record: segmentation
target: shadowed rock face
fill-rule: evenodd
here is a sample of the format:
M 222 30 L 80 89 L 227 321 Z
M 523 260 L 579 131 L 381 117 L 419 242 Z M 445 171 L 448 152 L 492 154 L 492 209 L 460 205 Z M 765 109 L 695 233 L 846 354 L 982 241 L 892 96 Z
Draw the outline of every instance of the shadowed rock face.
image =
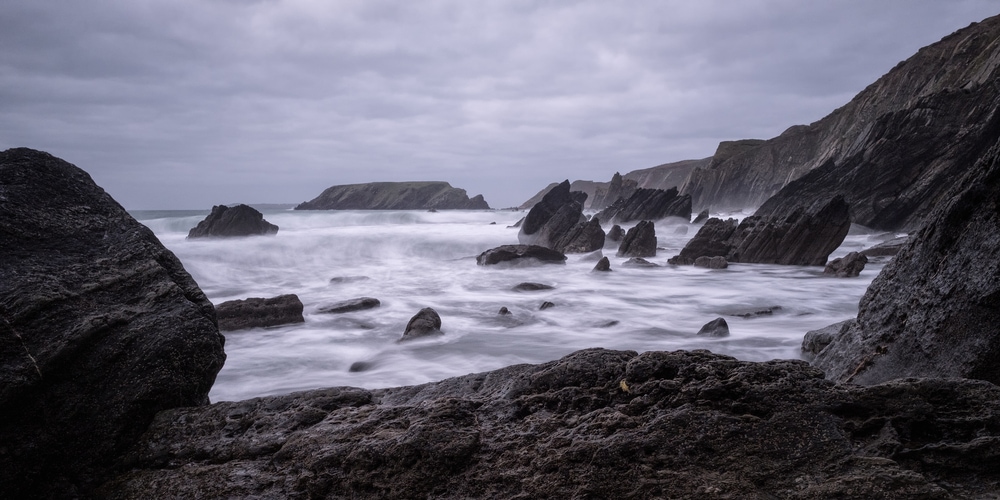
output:
M 530 210 L 519 230 L 518 237 L 520 243 L 542 246 L 563 253 L 585 253 L 603 248 L 606 235 L 600 225 L 600 221 L 595 218 L 589 221 L 583 215 L 583 204 L 587 197 L 586 193 L 570 191 L 570 184 L 567 180 L 555 186 L 537 203 Z
M 656 241 L 655 224 L 651 221 L 641 221 L 628 230 L 622 241 L 617 253 L 617 257 L 651 257 L 656 255 Z
M 88 495 L 88 488 L 101 479 L 111 459 L 131 446 L 160 409 L 206 404 L 208 392 L 226 358 L 213 307 L 173 254 L 144 226 L 136 221 L 82 170 L 46 153 L 22 148 L 0 152 L 0 444 L 0 498 L 68 498 Z
M 232 207 L 221 205 L 215 206 L 209 215 L 194 228 L 189 231 L 188 238 L 217 237 L 232 237 L 262 235 L 272 235 L 277 233 L 279 228 L 263 219 L 263 215 L 255 209 L 243 204 Z
M 418 386 L 373 390 L 341 387 L 164 412 L 127 459 L 128 467 L 101 491 L 115 499 L 147 498 L 152 491 L 168 491 L 177 496 L 220 498 L 378 497 L 525 498 L 695 498 L 707 495 L 725 498 L 929 498 L 946 494 L 973 497 L 1000 488 L 1000 455 L 993 444 L 1000 438 L 1000 388 L 982 381 L 908 380 L 871 387 L 835 386 L 805 362 L 784 360 L 756 364 L 706 352 L 636 352 L 597 350 L 578 351 L 562 359 L 539 365 L 519 365 Z
M 677 187 L 665 190 L 659 189 L 640 189 L 635 190 L 628 198 L 620 198 L 596 216 L 609 223 L 625 223 L 638 220 L 657 220 L 669 217 L 679 217 L 690 221 L 691 213 L 691 200 L 689 195 L 678 195 Z
M 323 191 L 317 198 L 294 207 L 298 210 L 418 210 L 441 209 L 490 209 L 481 194 L 470 199 L 464 189 L 453 188 L 448 182 L 430 181 L 428 182 L 382 182 L 333 186 Z

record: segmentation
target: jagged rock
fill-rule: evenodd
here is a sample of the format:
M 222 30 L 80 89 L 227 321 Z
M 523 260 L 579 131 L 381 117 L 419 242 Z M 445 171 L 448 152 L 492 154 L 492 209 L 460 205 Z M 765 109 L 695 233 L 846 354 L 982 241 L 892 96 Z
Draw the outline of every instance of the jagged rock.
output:
M 604 247 L 605 239 L 605 234 L 602 228 L 598 217 L 594 217 L 585 223 L 578 224 L 555 243 L 554 248 L 559 251 L 565 253 L 582 253 L 593 252 Z
M 697 333 L 697 335 L 716 337 L 725 337 L 730 335 L 730 331 L 727 323 L 725 319 L 720 317 L 704 325 Z
M 551 290 L 555 288 L 553 286 L 540 283 L 528 282 L 523 282 L 516 285 L 511 289 L 514 291 L 532 291 Z
M 712 257 L 703 256 L 696 258 L 693 264 L 696 267 L 700 267 L 712 269 L 724 269 L 728 268 L 728 263 L 724 257 L 718 256 Z
M 545 310 L 556 306 L 553 302 L 545 301 L 540 305 L 539 310 Z
M 599 211 L 604 209 L 620 199 L 628 199 L 635 191 L 638 187 L 638 183 L 634 180 L 623 178 L 620 173 L 616 172 L 612 178 L 607 188 L 599 187 L 596 189 L 594 198 L 590 206 L 585 208 Z
M 607 234 L 607 239 L 614 242 L 619 242 L 625 237 L 625 232 L 619 224 L 615 224 Z
M 900 377 L 968 377 L 1000 383 L 1000 336 L 996 333 L 1000 318 L 1000 219 L 1000 141 L 994 139 L 994 144 L 980 160 L 968 167 L 920 229 L 874 280 L 860 302 L 856 324 L 820 353 L 814 362 L 833 380 L 864 384 L 872 384 Z
M 149 229 L 135 220 L 81 169 L 44 152 L 21 148 L 0 151 L 0 498 L 90 498 L 118 455 L 132 447 L 159 410 L 207 404 L 209 390 L 225 360 L 224 339 L 217 329 L 214 307 L 171 251 L 165 249 Z
M 599 219 L 611 222 L 625 223 L 638 220 L 658 220 L 668 217 L 681 217 L 689 221 L 691 217 L 691 199 L 689 195 L 679 195 L 676 187 L 667 190 L 638 188 L 629 198 L 621 198 L 613 203 L 609 207 L 596 215 Z
M 648 261 L 640 257 L 633 257 L 622 263 L 623 267 L 650 268 L 655 267 L 661 267 L 654 263 Z
M 222 205 L 214 206 L 210 214 L 189 231 L 188 238 L 219 237 L 235 237 L 259 235 L 273 235 L 277 233 L 279 228 L 263 219 L 263 215 L 255 209 L 243 204 L 230 207 Z
M 303 304 L 295 294 L 287 294 L 269 298 L 250 298 L 239 300 L 226 301 L 216 306 L 216 312 L 218 319 L 219 329 L 223 331 L 231 331 L 244 329 L 277 326 L 304 322 L 303 313 Z
M 824 274 L 833 275 L 839 277 L 857 277 L 864 268 L 868 261 L 868 257 L 862 253 L 856 252 L 851 252 L 843 257 L 837 258 L 827 264 L 824 269 Z
M 804 356 L 808 359 L 812 359 L 836 338 L 842 335 L 855 324 L 856 319 L 850 319 L 830 325 L 826 327 L 816 330 L 808 331 L 804 336 L 801 348 Z
M 370 297 L 361 297 L 336 303 L 328 306 L 321 307 L 316 311 L 320 313 L 339 314 L 364 310 L 380 307 L 381 303 L 378 299 Z
M 477 265 L 495 265 L 503 263 L 521 263 L 525 262 L 546 263 L 564 263 L 567 257 L 560 252 L 536 245 L 503 245 L 489 250 L 488 250 L 477 256 Z
M 862 254 L 869 258 L 876 257 L 895 256 L 909 240 L 909 236 L 905 236 L 901 237 L 895 238 L 880 243 L 861 251 Z
M 441 335 L 441 327 L 442 323 L 439 315 L 433 308 L 427 307 L 422 309 L 410 319 L 406 327 L 402 336 L 397 342 L 401 342 L 423 337 Z
M 611 271 L 610 262 L 609 258 L 605 256 L 598 261 L 593 270 L 599 272 L 604 272 Z
M 603 248 L 605 235 L 597 217 L 589 221 L 583 216 L 583 204 L 586 199 L 586 193 L 570 191 L 570 183 L 565 181 L 548 192 L 528 213 L 518 235 L 519 243 L 538 245 L 565 253 L 585 253 Z
M 653 222 L 644 220 L 628 230 L 621 244 L 617 253 L 617 257 L 650 257 L 656 255 L 656 242 L 655 227 Z
M 755 263 L 797 265 L 825 265 L 829 254 L 842 243 L 850 227 L 849 208 L 841 195 L 828 200 L 821 200 L 808 208 L 800 207 L 783 216 L 762 217 L 756 215 L 745 218 L 737 225 L 733 218 L 725 221 L 715 218 L 709 219 L 696 235 L 684 248 L 679 255 L 670 259 L 669 264 L 692 265 L 696 258 L 703 256 L 724 256 L 729 263 Z
M 296 210 L 398 210 L 463 209 L 488 210 L 490 208 L 481 194 L 469 198 L 465 190 L 453 187 L 447 182 L 430 181 L 426 182 L 380 182 L 333 186 L 325 190 L 317 197 L 310 201 L 304 202 L 295 207 Z
M 704 222 L 708 220 L 710 215 L 708 209 L 700 211 L 691 223 L 695 224 L 699 224 Z
M 1000 387 L 977 380 L 903 380 L 872 387 L 832 384 L 804 361 L 786 360 L 753 363 L 707 352 L 636 352 L 592 349 L 539 365 L 518 365 L 417 386 L 382 389 L 332 388 L 163 412 L 125 460 L 128 465 L 100 493 L 119 500 L 147 499 L 153 491 L 180 497 L 219 498 L 371 497 L 386 498 L 706 498 L 983 498 L 1000 489 L 997 443 L 1000 438 Z

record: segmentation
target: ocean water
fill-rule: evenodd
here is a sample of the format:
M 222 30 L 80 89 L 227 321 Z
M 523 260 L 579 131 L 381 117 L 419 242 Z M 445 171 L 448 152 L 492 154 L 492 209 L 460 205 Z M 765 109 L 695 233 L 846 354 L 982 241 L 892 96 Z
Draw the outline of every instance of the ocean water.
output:
M 475 256 L 489 248 L 517 242 L 517 229 L 508 228 L 526 214 L 514 211 L 316 211 L 264 210 L 265 218 L 281 228 L 275 237 L 186 240 L 187 232 L 206 216 L 207 211 L 133 212 L 178 257 L 212 302 L 296 293 L 305 305 L 305 323 L 271 328 L 225 332 L 227 360 L 210 394 L 212 401 L 238 400 L 313 388 L 348 385 L 369 388 L 411 385 L 522 363 L 546 362 L 582 348 L 598 347 L 641 351 L 706 349 L 745 360 L 799 358 L 803 333 L 855 316 L 859 300 L 884 263 L 870 262 L 859 278 L 828 278 L 819 267 L 734 264 L 724 271 L 665 265 L 699 229 L 678 218 L 656 221 L 658 255 L 649 259 L 661 268 L 625 268 L 611 243 L 603 250 L 614 270 L 608 274 L 591 272 L 599 255 L 570 255 L 566 264 L 503 268 L 477 266 Z M 441 315 L 443 336 L 396 344 L 410 318 L 423 307 L 432 307 Z M 322 314 L 318 308 L 360 296 L 380 299 L 380 308 L 344 314 Z M 856 227 L 830 259 L 873 245 L 887 237 Z M 718 317 L 726 318 L 732 335 L 719 339 L 695 335 L 702 325 Z M 553 285 L 553 290 L 518 292 L 511 288 L 524 281 Z M 370 369 L 351 373 L 350 366 L 362 360 Z M 511 316 L 498 316 L 500 307 L 508 307 Z M 555 303 L 555 307 L 539 310 L 544 301 Z

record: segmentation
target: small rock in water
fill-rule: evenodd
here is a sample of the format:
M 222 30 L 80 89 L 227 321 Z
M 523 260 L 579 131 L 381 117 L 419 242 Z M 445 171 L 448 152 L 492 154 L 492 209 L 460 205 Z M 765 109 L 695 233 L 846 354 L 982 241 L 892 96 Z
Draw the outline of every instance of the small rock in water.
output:
M 510 262 L 529 261 L 544 263 L 550 263 L 563 264 L 567 257 L 563 253 L 543 247 L 535 245 L 503 245 L 484 252 L 477 257 L 477 265 L 493 265 Z
M 868 257 L 865 254 L 857 252 L 849 252 L 846 256 L 835 259 L 826 265 L 823 272 L 828 275 L 833 275 L 837 277 L 857 277 L 864 268 L 868 261 Z
M 551 302 L 547 301 L 546 301 L 541 304 L 539 310 L 544 310 L 555 306 L 555 304 Z
M 288 294 L 270 298 L 250 298 L 242 300 L 226 301 L 216 306 L 216 312 L 219 330 L 228 331 L 261 327 L 265 327 L 304 322 L 303 313 L 303 304 L 295 294 Z
M 222 205 L 214 206 L 210 214 L 189 231 L 188 238 L 221 237 L 233 237 L 263 235 L 275 235 L 278 231 L 278 226 L 267 222 L 259 211 L 245 204 L 240 204 L 232 207 Z
M 441 319 L 438 313 L 432 308 L 428 307 L 422 309 L 415 315 L 411 318 L 406 327 L 402 337 L 398 341 L 400 342 L 422 337 L 443 334 L 440 330 L 441 326 Z
M 359 297 L 361 298 L 351 299 L 327 306 L 319 308 L 316 312 L 323 313 L 338 314 L 375 308 L 381 305 L 378 299 L 370 297 Z
M 654 263 L 648 261 L 640 257 L 633 257 L 622 263 L 622 267 L 644 267 L 644 268 L 661 267 Z
M 375 363 L 371 361 L 358 361 L 353 363 L 349 368 L 348 372 L 359 372 L 366 371 L 374 367 Z
M 600 259 L 592 271 L 605 272 L 611 271 L 609 258 L 605 256 Z
M 728 262 L 725 257 L 719 256 L 712 257 L 704 256 L 696 258 L 693 264 L 695 267 L 699 267 L 713 269 L 724 269 L 728 268 Z
M 621 323 L 617 320 L 611 320 L 597 325 L 598 328 L 607 328 L 615 326 Z
M 735 311 L 730 315 L 747 319 L 760 316 L 768 315 L 772 315 L 774 312 L 782 309 L 782 307 L 776 305 L 758 309 L 742 310 Z
M 715 337 L 722 337 L 729 336 L 730 333 L 728 325 L 724 318 L 720 317 L 704 325 L 696 335 L 703 335 Z
M 369 280 L 370 278 L 366 276 L 340 276 L 329 279 L 329 284 L 340 284 L 356 282 Z
M 555 288 L 549 285 L 539 283 L 531 282 L 523 282 L 511 288 L 514 291 L 533 291 L 550 290 Z
M 499 310 L 497 314 L 501 316 L 505 316 L 513 314 L 508 310 L 508 308 L 504 306 L 499 309 Z

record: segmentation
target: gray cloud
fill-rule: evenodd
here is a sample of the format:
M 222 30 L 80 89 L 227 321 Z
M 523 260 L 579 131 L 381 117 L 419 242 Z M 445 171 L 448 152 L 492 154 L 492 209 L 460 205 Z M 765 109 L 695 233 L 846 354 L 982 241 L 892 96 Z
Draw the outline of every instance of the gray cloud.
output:
M 567 178 L 608 179 L 612 173 L 711 155 L 719 140 L 775 136 L 788 126 L 820 119 L 918 49 L 965 25 L 997 13 L 993 0 L 936 1 L 917 0 L 801 2 L 797 0 L 600 2 L 596 1 L 255 1 L 150 0 L 133 2 L 7 1 L 0 9 L 0 148 L 23 146 L 44 149 L 79 165 L 128 208 L 203 208 L 220 202 L 302 202 L 332 184 L 388 180 L 439 179 L 484 195 L 493 206 L 516 205 L 546 183 Z

